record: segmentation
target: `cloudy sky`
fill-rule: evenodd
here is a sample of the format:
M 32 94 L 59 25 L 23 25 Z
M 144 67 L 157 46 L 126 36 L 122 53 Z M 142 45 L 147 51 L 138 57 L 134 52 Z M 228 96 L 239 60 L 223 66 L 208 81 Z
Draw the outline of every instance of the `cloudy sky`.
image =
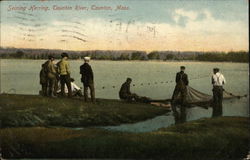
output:
M 158 50 L 193 51 L 213 51 L 248 50 L 248 0 L 158 0 L 154 1 L 144 0 L 77 0 L 70 1 L 52 0 L 40 0 L 36 1 L 1 1 L 1 47 L 39 48 L 77 50 L 143 50 L 147 51 Z M 77 10 L 75 6 L 81 7 L 82 10 Z

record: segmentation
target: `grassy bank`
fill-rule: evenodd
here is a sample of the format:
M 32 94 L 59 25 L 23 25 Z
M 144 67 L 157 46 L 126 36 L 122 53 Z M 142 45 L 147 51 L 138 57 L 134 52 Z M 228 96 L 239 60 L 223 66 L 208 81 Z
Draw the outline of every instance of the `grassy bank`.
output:
M 2 140 L 2 152 L 4 158 L 76 158 L 146 158 L 177 159 L 217 159 L 241 159 L 246 157 L 249 147 L 250 138 L 249 131 L 249 118 L 229 117 L 219 117 L 221 118 L 207 119 L 203 119 L 165 128 L 154 132 L 144 133 L 131 133 L 113 132 L 97 129 L 74 130 L 59 128 L 44 128 L 40 127 L 26 128 L 8 128 L 0 130 L 0 137 Z
M 1 126 L 2 128 L 9 127 L 48 126 L 80 127 L 92 126 L 109 125 L 117 125 L 123 123 L 129 123 L 141 121 L 163 114 L 169 111 L 168 109 L 160 107 L 153 106 L 149 104 L 135 103 L 127 103 L 123 101 L 117 100 L 110 100 L 98 99 L 94 105 L 90 102 L 84 102 L 83 99 L 55 98 L 51 98 L 38 96 L 24 95 L 0 95 L 0 105 L 1 113 L 0 111 Z

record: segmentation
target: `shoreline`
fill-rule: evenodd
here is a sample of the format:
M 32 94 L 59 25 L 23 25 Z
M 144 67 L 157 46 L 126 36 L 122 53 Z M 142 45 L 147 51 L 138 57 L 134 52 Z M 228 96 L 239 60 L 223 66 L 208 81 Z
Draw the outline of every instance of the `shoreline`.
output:
M 161 62 L 172 63 L 181 62 L 179 63 L 184 62 L 185 64 L 185 62 L 189 63 L 189 62 L 206 63 L 232 63 L 247 64 L 250 62 L 241 62 L 225 61 L 205 61 L 189 60 L 105 60 L 95 59 L 91 59 L 92 62 L 98 61 L 111 62 L 144 62 L 142 63 L 147 62 Z M 0 61 L 3 60 L 26 60 L 39 61 L 43 61 L 41 60 L 45 61 L 49 59 L 38 59 L 22 58 L 1 58 Z M 83 61 L 83 59 L 70 59 L 67 61 Z M 54 59 L 57 60 L 61 60 L 59 59 Z
M 34 95 L 0 94 L 0 104 L 1 110 L 0 115 L 2 128 L 15 127 L 32 127 L 37 126 L 44 127 L 51 126 L 74 127 L 86 127 L 97 126 L 118 125 L 126 123 L 133 123 L 142 121 L 170 112 L 169 108 L 161 107 L 154 106 L 150 104 L 140 103 L 128 103 L 120 100 L 104 99 L 97 99 L 97 102 L 94 104 L 90 102 L 85 102 L 81 99 L 75 98 L 70 99 L 68 98 L 55 98 L 45 97 Z

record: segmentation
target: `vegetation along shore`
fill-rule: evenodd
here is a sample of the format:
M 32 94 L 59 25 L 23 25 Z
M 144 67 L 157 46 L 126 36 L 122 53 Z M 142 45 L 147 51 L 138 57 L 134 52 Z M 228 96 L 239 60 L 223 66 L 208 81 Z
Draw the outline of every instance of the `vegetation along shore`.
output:
M 21 127 L 44 126 L 80 127 L 96 126 L 113 125 L 118 125 L 124 123 L 131 123 L 145 120 L 156 116 L 161 115 L 170 111 L 168 108 L 161 107 L 157 107 L 149 104 L 135 103 L 128 103 L 124 101 L 116 100 L 101 99 L 97 99 L 97 102 L 94 104 L 90 102 L 85 102 L 81 99 L 73 98 L 75 99 L 61 98 L 53 98 L 31 95 L 9 95 L 0 95 L 0 103 L 1 113 L 0 111 L 1 126 L 2 128 L 11 127 Z
M 2 152 L 4 158 L 90 158 L 133 158 L 174 159 L 187 159 L 198 160 L 203 159 L 208 160 L 221 159 L 225 160 L 238 159 L 242 159 L 246 157 L 248 152 L 250 139 L 249 130 L 249 118 L 231 117 L 221 117 L 219 118 L 206 118 L 182 124 L 176 125 L 153 132 L 141 133 L 113 132 L 100 129 L 93 129 L 75 130 L 64 128 L 47 128 L 41 127 L 19 128 L 6 128 L 0 130 L 0 138 L 2 141 Z
M 0 58 L 9 59 L 7 58 L 26 59 L 47 59 L 48 55 L 52 55 L 59 60 L 61 52 L 66 52 L 70 54 L 70 59 L 82 59 L 86 56 L 90 56 L 91 59 L 100 60 L 144 60 L 142 61 L 149 60 L 174 61 L 181 61 L 186 60 L 199 61 L 226 62 L 249 62 L 249 51 L 233 51 L 225 52 L 213 51 L 209 52 L 201 51 L 153 51 L 148 53 L 144 51 L 130 50 L 101 50 L 79 51 L 62 50 L 40 49 L 32 49 L 6 48 L 0 47 Z

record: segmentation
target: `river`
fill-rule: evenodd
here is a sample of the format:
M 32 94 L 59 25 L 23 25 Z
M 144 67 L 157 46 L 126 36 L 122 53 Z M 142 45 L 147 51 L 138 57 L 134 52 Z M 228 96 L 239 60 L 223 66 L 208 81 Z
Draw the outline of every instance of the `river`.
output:
M 118 94 L 121 84 L 125 81 L 127 77 L 131 77 L 133 80 L 131 87 L 131 91 L 143 96 L 147 96 L 154 99 L 163 99 L 170 98 L 174 89 L 175 83 L 175 74 L 179 71 L 179 67 L 183 65 L 186 66 L 186 72 L 189 78 L 190 86 L 204 93 L 212 95 L 211 75 L 213 67 L 218 67 L 224 75 L 227 82 L 224 88 L 228 91 L 240 95 L 244 95 L 249 93 L 249 69 L 247 63 L 233 63 L 223 62 L 219 63 L 205 62 L 170 62 L 148 61 L 91 61 L 90 63 L 94 72 L 95 80 L 96 98 L 119 99 Z M 1 90 L 6 93 L 27 94 L 37 95 L 41 87 L 39 84 L 39 72 L 41 68 L 41 64 L 45 62 L 45 60 L 9 60 L 1 59 Z M 106 129 L 134 132 L 144 132 L 151 131 L 174 124 L 174 119 L 171 113 L 168 115 L 162 115 L 146 121 L 133 124 L 124 124 L 120 126 L 105 126 Z M 225 100 L 223 103 L 223 116 L 240 116 L 249 117 L 249 98 L 243 98 L 241 99 Z M 206 117 L 211 117 L 212 109 L 204 109 L 199 107 L 195 107 L 187 110 L 187 119 L 188 121 Z M 82 86 L 80 79 L 79 68 L 83 61 L 77 60 L 69 61 L 71 69 L 71 76 L 74 78 L 77 85 Z

